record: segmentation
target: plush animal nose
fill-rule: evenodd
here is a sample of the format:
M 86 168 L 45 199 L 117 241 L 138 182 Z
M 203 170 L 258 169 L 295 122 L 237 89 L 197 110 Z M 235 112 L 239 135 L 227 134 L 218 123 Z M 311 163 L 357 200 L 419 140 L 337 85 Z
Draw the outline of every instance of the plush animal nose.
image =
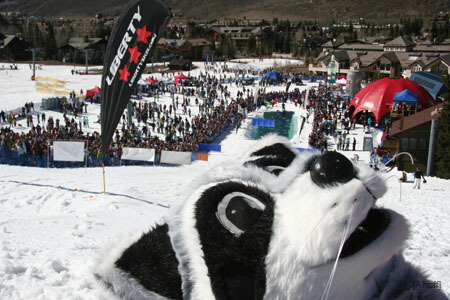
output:
M 351 180 L 356 177 L 356 172 L 351 161 L 341 154 L 337 152 L 327 152 L 315 159 L 311 166 L 310 175 L 314 183 L 318 185 L 319 187 L 334 186 L 340 183 L 345 183 Z

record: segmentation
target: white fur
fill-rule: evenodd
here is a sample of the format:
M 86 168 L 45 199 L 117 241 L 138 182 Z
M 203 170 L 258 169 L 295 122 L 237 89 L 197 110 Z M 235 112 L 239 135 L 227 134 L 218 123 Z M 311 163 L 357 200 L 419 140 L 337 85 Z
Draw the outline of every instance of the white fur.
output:
M 166 221 L 169 226 L 169 233 L 176 256 L 179 262 L 179 272 L 182 278 L 182 282 L 183 298 L 188 299 L 211 300 L 215 299 L 213 292 L 212 292 L 210 279 L 208 275 L 208 269 L 205 262 L 199 235 L 196 228 L 195 211 L 197 201 L 201 196 L 204 191 L 222 182 L 215 182 L 199 187 L 197 186 L 196 191 L 191 193 L 189 198 L 185 201 L 181 201 L 176 205 L 172 207 L 170 213 L 166 216 Z M 232 178 L 228 177 L 228 180 L 223 182 L 235 182 L 249 185 L 249 181 L 242 181 L 241 178 Z M 265 190 L 263 186 L 252 184 L 261 190 Z
M 116 267 L 115 263 L 122 255 L 125 250 L 140 239 L 145 232 L 139 232 L 129 237 L 124 238 L 116 245 L 110 248 L 106 248 L 104 253 L 98 258 L 99 262 L 93 272 L 102 279 L 96 283 L 103 285 L 107 289 L 111 289 L 111 297 L 120 297 L 120 299 L 135 300 L 168 300 L 168 299 L 157 294 L 149 291 L 145 288 L 128 274 Z
M 285 192 L 278 195 L 276 200 L 273 236 L 266 261 L 267 277 L 267 286 L 265 298 L 269 300 L 308 299 L 321 299 L 339 249 L 340 242 L 347 222 L 351 215 L 350 234 L 362 222 L 375 202 L 374 195 L 377 199 L 385 193 L 386 187 L 381 177 L 365 166 L 358 166 L 358 178 L 347 183 L 325 189 L 316 186 L 312 181 L 308 172 L 299 176 Z M 387 230 L 376 240 L 358 252 L 341 260 L 338 265 L 329 299 L 370 299 L 377 289 L 370 277 L 371 272 L 391 259 L 401 248 L 403 241 L 408 237 L 408 228 L 405 220 L 398 214 L 390 211 L 391 223 Z
M 191 194 L 187 201 L 180 202 L 172 207 L 170 213 L 166 219 L 169 226 L 169 234 L 179 265 L 178 269 L 182 279 L 182 285 L 183 297 L 186 299 L 200 299 L 211 300 L 215 299 L 211 286 L 210 278 L 208 276 L 208 269 L 203 258 L 204 256 L 201 246 L 200 238 L 196 229 L 195 214 L 195 205 L 204 190 L 204 188 Z
M 286 138 L 270 135 L 262 139 L 240 159 L 216 166 L 209 172 L 194 180 L 181 199 L 171 208 L 165 219 L 169 227 L 169 236 L 179 264 L 178 268 L 182 281 L 183 298 L 195 300 L 215 300 L 199 236 L 196 227 L 195 212 L 197 201 L 205 190 L 220 183 L 232 181 L 254 186 L 270 194 L 275 201 L 273 231 L 266 260 L 266 287 L 265 300 L 283 300 L 320 299 L 331 272 L 347 222 L 351 219 L 349 227 L 350 235 L 365 218 L 377 199 L 383 196 L 386 191 L 386 185 L 380 175 L 364 165 L 355 166 L 358 176 L 347 183 L 325 189 L 317 186 L 311 179 L 309 172 L 303 173 L 305 164 L 315 153 L 300 153 L 288 167 L 277 176 L 245 162 L 258 159 L 249 155 L 264 147 L 277 143 L 282 143 L 296 154 L 297 151 Z M 391 218 L 390 226 L 374 241 L 356 253 L 339 261 L 328 299 L 370 299 L 377 297 L 381 300 L 390 299 L 399 284 L 398 276 L 407 276 L 421 280 L 420 272 L 414 269 L 404 261 L 401 255 L 401 247 L 408 235 L 408 226 L 403 217 L 389 210 Z M 106 282 L 112 284 L 114 292 L 126 299 L 166 299 L 145 289 L 137 282 L 115 267 L 115 263 L 125 249 L 142 236 L 142 232 L 115 247 L 103 260 L 96 272 Z M 401 294 L 404 299 L 408 299 L 409 291 Z M 407 289 L 407 283 L 402 282 L 402 288 Z

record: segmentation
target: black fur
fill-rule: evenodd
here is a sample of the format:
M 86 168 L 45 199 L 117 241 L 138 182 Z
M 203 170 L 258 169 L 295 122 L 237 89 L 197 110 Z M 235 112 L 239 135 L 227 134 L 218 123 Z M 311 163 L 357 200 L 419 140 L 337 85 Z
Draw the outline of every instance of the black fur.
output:
M 117 267 L 128 273 L 147 289 L 159 294 L 167 298 L 174 299 L 182 299 L 181 282 L 181 278 L 178 272 L 178 263 L 168 235 L 168 225 L 164 224 L 153 229 L 145 234 L 135 243 L 127 249 L 116 263 Z
M 282 171 L 283 169 L 288 167 L 296 157 L 296 154 L 291 151 L 288 147 L 281 143 L 275 143 L 277 144 L 270 145 L 252 153 L 251 156 L 265 156 L 249 162 L 244 165 L 252 164 L 263 169 L 265 169 L 270 166 L 278 166 L 283 168 L 274 170 L 268 171 L 278 176 Z
M 267 254 L 272 231 L 274 205 L 273 200 L 268 194 L 254 187 L 234 182 L 226 182 L 206 190 L 198 201 L 196 207 L 196 225 L 200 238 L 205 260 L 208 268 L 215 297 L 220 300 L 244 300 L 263 299 L 266 284 L 265 275 L 265 258 Z M 265 205 L 265 209 L 253 224 L 248 225 L 245 232 L 238 238 L 223 227 L 216 216 L 217 206 L 225 196 L 232 192 L 241 192 L 256 198 Z
M 289 148 L 285 145 L 281 143 L 275 143 L 277 144 L 270 145 L 252 153 L 251 156 L 272 156 L 283 157 L 290 161 L 291 163 L 295 158 L 296 154 Z

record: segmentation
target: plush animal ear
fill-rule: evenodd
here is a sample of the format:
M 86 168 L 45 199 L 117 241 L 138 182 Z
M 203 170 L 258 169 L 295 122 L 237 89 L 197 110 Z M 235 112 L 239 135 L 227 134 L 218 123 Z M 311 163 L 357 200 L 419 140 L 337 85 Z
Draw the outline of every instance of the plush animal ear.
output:
M 274 201 L 270 194 L 263 190 L 261 186 L 253 186 L 243 182 L 233 181 L 219 183 L 206 189 L 196 203 L 195 214 L 196 226 L 200 239 L 204 256 L 214 293 L 217 299 L 263 299 L 266 284 L 265 267 L 265 258 L 267 254 L 272 233 L 274 208 Z
M 241 235 L 256 222 L 266 207 L 265 204 L 254 197 L 241 192 L 233 192 L 226 195 L 219 203 L 217 209 L 216 216 L 221 224 L 225 228 L 237 238 Z
M 251 153 L 250 157 L 254 157 L 257 159 L 250 161 L 246 162 L 245 165 L 254 165 L 263 169 L 278 176 L 282 171 L 290 165 L 295 158 L 297 153 L 293 152 L 292 149 L 283 143 L 276 143 L 264 147 L 252 153 Z

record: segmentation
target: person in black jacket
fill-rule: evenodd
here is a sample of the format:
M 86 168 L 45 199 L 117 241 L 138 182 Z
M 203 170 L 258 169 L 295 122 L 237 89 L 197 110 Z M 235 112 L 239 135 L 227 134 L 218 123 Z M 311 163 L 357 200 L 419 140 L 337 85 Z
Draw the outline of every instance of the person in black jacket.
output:
M 426 181 L 422 172 L 420 169 L 421 168 L 416 168 L 416 172 L 415 170 L 414 175 L 415 180 L 413 188 L 414 190 L 417 186 L 417 189 L 420 189 L 420 185 L 421 179 L 423 179 L 423 183 L 426 183 Z

